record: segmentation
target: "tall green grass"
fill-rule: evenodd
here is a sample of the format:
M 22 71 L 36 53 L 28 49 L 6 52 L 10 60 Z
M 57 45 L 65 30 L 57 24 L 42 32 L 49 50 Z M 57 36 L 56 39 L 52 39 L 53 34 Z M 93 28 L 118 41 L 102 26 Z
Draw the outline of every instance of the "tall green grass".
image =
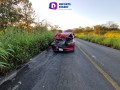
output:
M 52 32 L 48 31 L 43 31 L 39 30 L 35 32 L 30 33 L 26 32 L 19 32 L 16 30 L 17 31 L 11 30 L 9 32 L 8 30 L 5 34 L 1 32 L 0 35 L 0 74 L 6 73 L 7 72 L 12 69 L 16 68 L 17 66 L 22 64 L 28 62 L 29 59 L 35 55 L 39 53 L 47 48 L 49 43 L 50 43 L 54 40 L 53 39 L 54 34 Z
M 84 40 L 92 42 L 103 45 L 114 48 L 119 49 L 120 49 L 120 39 L 117 39 L 113 37 L 109 38 L 102 36 L 97 36 L 93 34 L 84 35 L 86 34 L 82 35 L 84 34 L 80 35 L 82 34 L 76 34 L 77 37 Z

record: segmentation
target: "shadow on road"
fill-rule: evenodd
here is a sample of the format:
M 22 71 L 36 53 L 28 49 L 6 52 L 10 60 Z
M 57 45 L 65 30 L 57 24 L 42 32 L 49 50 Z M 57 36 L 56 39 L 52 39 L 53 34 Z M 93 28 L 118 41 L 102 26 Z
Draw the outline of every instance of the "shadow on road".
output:
M 76 51 L 65 51 L 59 52 L 61 51 L 56 51 L 53 53 L 60 54 L 65 54 L 74 53 Z

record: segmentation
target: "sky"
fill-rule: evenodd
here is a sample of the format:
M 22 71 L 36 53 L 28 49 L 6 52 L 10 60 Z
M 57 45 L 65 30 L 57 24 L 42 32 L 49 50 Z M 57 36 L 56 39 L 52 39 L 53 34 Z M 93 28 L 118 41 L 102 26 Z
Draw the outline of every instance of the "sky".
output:
M 39 20 L 40 21 L 44 19 L 51 23 L 51 24 L 60 26 L 62 30 L 67 29 L 78 28 L 80 26 L 84 27 L 88 26 L 92 26 L 100 24 L 104 24 L 108 22 L 108 21 L 112 21 L 116 23 L 120 24 L 120 0 L 30 0 L 31 3 L 32 1 L 33 9 L 34 9 Z M 50 2 L 65 3 L 71 3 L 71 7 L 70 5 L 69 8 L 71 10 L 65 9 L 67 10 L 60 10 L 59 8 L 55 10 L 49 9 L 49 4 Z

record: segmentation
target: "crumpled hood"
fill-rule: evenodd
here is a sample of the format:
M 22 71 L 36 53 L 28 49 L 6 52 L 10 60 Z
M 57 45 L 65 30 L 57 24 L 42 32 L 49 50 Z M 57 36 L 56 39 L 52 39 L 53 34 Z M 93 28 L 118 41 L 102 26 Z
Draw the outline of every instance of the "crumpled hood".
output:
M 57 39 L 68 38 L 70 35 L 70 33 L 59 33 L 55 35 L 55 39 Z

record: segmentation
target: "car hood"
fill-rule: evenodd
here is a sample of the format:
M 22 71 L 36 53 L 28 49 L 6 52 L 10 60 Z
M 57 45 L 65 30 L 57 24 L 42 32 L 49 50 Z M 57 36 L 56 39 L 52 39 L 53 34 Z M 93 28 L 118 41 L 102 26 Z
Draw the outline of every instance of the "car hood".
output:
M 71 35 L 68 33 L 59 33 L 55 35 L 55 39 L 58 39 L 67 38 Z

